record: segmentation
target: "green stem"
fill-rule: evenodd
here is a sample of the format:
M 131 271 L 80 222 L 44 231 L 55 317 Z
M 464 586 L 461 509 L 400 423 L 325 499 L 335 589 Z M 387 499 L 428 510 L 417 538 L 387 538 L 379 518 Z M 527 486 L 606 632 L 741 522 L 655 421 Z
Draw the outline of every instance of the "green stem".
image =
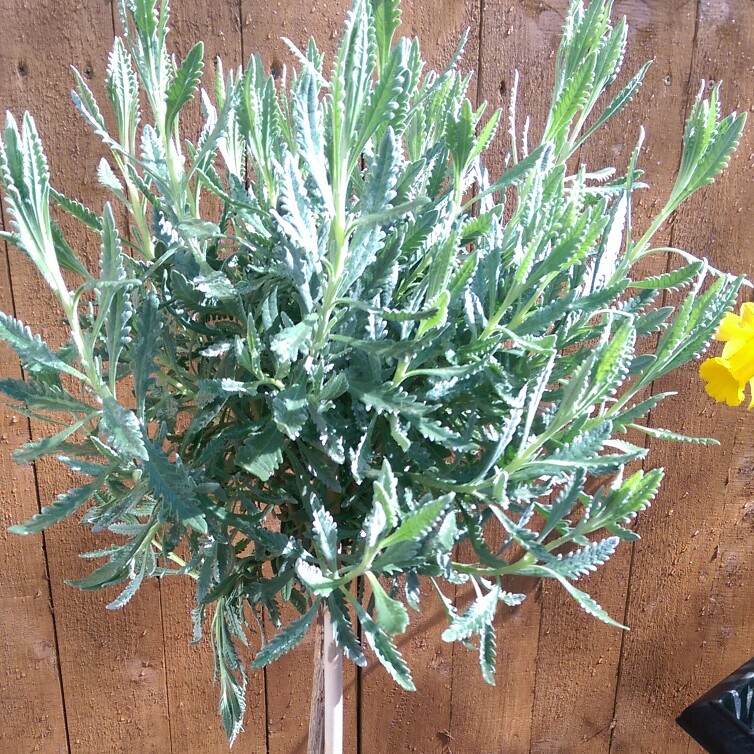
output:
M 333 262 L 331 266 L 331 272 L 325 290 L 317 331 L 315 337 L 314 351 L 318 352 L 323 348 L 326 341 L 330 320 L 332 316 L 339 288 L 349 251 L 349 240 L 346 232 L 345 211 L 345 203 L 343 199 L 339 204 L 332 228 L 332 241 L 335 248 Z

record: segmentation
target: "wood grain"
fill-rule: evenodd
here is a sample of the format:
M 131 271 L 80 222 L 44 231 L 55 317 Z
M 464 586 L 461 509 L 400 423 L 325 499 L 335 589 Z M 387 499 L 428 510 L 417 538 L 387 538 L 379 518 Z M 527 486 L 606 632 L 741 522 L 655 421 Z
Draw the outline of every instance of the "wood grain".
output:
M 680 157 L 681 137 L 695 26 L 694 6 L 683 0 L 672 2 L 617 2 L 613 16 L 616 21 L 625 14 L 629 25 L 629 44 L 622 74 L 613 86 L 613 93 L 622 88 L 646 60 L 653 60 L 642 89 L 632 103 L 581 150 L 578 161 L 592 171 L 610 165 L 624 171 L 642 125 L 646 131 L 646 147 L 641 160 L 650 187 L 641 192 L 632 217 L 636 228 L 644 230 L 671 189 L 672 177 Z M 531 752 L 538 754 L 604 754 L 609 748 L 612 734 L 616 684 L 623 636 L 621 631 L 602 624 L 583 612 L 558 584 L 544 582 L 532 730 Z M 615 619 L 624 622 L 627 593 L 627 577 L 631 564 L 632 546 L 623 544 L 608 565 L 580 583 Z M 668 261 L 660 254 L 642 265 L 641 276 L 663 272 Z M 667 244 L 670 230 L 666 228 L 657 238 Z M 634 440 L 642 445 L 642 435 Z
M 79 578 L 92 569 L 92 563 L 80 559 L 77 553 L 103 547 L 107 537 L 97 536 L 69 521 L 46 534 L 47 550 L 71 750 L 77 754 L 143 753 L 162 754 L 170 744 L 159 591 L 157 583 L 146 585 L 138 598 L 123 611 L 112 613 L 103 608 L 117 593 L 84 593 L 65 585 L 63 580 Z M 78 67 L 102 102 L 105 65 L 113 34 L 111 5 L 103 2 L 90 3 L 85 13 L 77 0 L 60 0 L 20 4 L 4 0 L 0 9 L 5 20 L 0 27 L 0 48 L 3 52 L 0 79 L 0 103 L 20 115 L 23 108 L 33 109 L 48 154 L 55 186 L 81 200 L 102 206 L 103 196 L 96 185 L 96 166 L 103 147 L 92 137 L 70 101 L 71 63 Z M 53 345 L 60 345 L 65 339 L 60 310 L 28 261 L 15 250 L 9 256 L 17 314 Z M 37 464 L 41 504 L 48 505 L 57 493 L 74 485 L 74 479 L 53 461 Z M 71 244 L 94 266 L 98 247 L 97 239 L 66 223 L 62 224 Z M 33 423 L 35 437 L 43 428 Z
M 749 498 L 751 442 L 750 419 L 741 411 L 713 404 L 702 392 L 695 364 L 663 381 L 658 390 L 676 389 L 682 397 L 662 405 L 651 415 L 652 426 L 665 426 L 690 434 L 711 434 L 722 442 L 719 448 L 661 446 L 653 448 L 653 464 L 666 467 L 667 475 L 661 496 L 638 524 L 643 538 L 635 547 L 628 616 L 633 630 L 624 643 L 612 752 L 646 751 L 667 754 L 702 750 L 689 744 L 687 736 L 669 722 L 700 693 L 751 656 L 750 625 L 752 598 L 750 571 L 752 545 L 750 528 L 744 523 Z M 673 229 L 672 244 L 709 256 L 714 265 L 752 274 L 750 218 L 754 201 L 751 191 L 752 139 L 750 127 L 729 170 L 716 184 L 701 191 L 677 215 Z M 700 79 L 725 80 L 723 94 L 724 110 L 751 109 L 753 80 L 752 67 L 754 13 L 749 2 L 716 3 L 704 1 L 698 4 L 693 63 L 689 80 L 688 98 L 695 96 Z
M 31 428 L 28 419 L 4 406 L 0 412 L 0 599 L 0 696 L 4 701 L 4 723 L 0 728 L 0 751 L 48 751 L 52 754 L 67 754 L 69 750 L 57 650 L 57 640 L 42 536 L 21 538 L 7 532 L 7 527 L 27 519 L 39 510 L 35 470 L 30 466 L 20 467 L 11 461 L 10 452 L 29 441 Z M 14 310 L 7 258 L 4 249 L 0 263 L 0 310 L 7 312 Z M 18 379 L 23 375 L 14 354 L 4 344 L 0 352 L 0 377 Z
M 709 402 L 692 366 L 656 388 L 678 390 L 682 397 L 652 413 L 652 425 L 719 437 L 720 448 L 652 445 L 651 463 L 669 469 L 662 495 L 638 523 L 642 539 L 584 585 L 632 632 L 622 635 L 582 614 L 558 589 L 525 581 L 510 587 L 529 593 L 524 606 L 498 617 L 498 686 L 490 689 L 480 678 L 477 656 L 439 640 L 444 619 L 428 591 L 425 612 L 400 642 L 420 690 L 413 695 L 401 692 L 373 659 L 361 674 L 346 664 L 346 751 L 477 754 L 630 753 L 674 754 L 701 751 L 674 725 L 674 716 L 691 700 L 751 655 L 754 434 L 748 414 Z M 42 537 L 14 538 L 0 531 L 0 693 L 4 701 L 0 752 L 40 751 L 46 754 L 218 754 L 228 750 L 217 717 L 209 648 L 188 646 L 192 583 L 176 580 L 148 584 L 125 610 L 113 615 L 103 609 L 111 594 L 84 594 L 62 584 L 91 568 L 75 554 L 103 545 L 102 539 L 69 522 Z M 644 89 L 624 115 L 578 158 L 592 167 L 625 164 L 641 121 L 648 130 L 643 164 L 650 187 L 636 203 L 636 226 L 641 228 L 667 194 L 677 165 L 683 116 L 700 78 L 723 79 L 725 109 L 751 109 L 754 89 L 754 10 L 747 0 L 621 0 L 613 16 L 627 15 L 631 29 L 627 74 L 646 58 L 655 58 Z M 96 206 L 104 199 L 96 185 L 96 165 L 102 151 L 70 104 L 70 62 L 85 71 L 99 96 L 113 30 L 111 4 L 103 0 L 42 0 L 34 4 L 0 0 L 0 108 L 33 109 L 48 150 L 57 186 Z M 402 33 L 421 36 L 425 55 L 436 68 L 450 55 L 463 28 L 472 28 L 464 67 L 477 70 L 476 97 L 507 107 L 514 67 L 521 71 L 519 126 L 530 113 L 533 136 L 543 123 L 565 0 L 405 0 Z M 267 68 L 279 76 L 293 61 L 280 35 L 302 45 L 313 34 L 330 59 L 350 0 L 318 0 L 303 7 L 286 0 L 173 0 L 172 47 L 181 58 L 197 38 L 205 41 L 208 62 L 219 52 L 227 70 L 259 50 Z M 693 201 L 658 238 L 710 256 L 717 267 L 752 272 L 753 138 L 747 135 L 729 173 Z M 244 754 L 293 754 L 305 751 L 310 699 L 312 642 L 306 643 L 251 680 L 246 729 L 233 749 Z M 28 439 L 29 425 L 5 410 L 0 413 L 0 471 L 3 525 L 25 518 L 73 481 L 51 462 L 38 465 L 39 496 L 33 469 L 12 466 L 9 450 Z M 64 337 L 59 314 L 27 261 L 11 250 L 9 271 L 0 268 L 0 309 L 16 312 L 55 345 Z M 98 241 L 65 226 L 73 245 L 93 262 Z M 501 133 L 489 164 L 493 174 L 499 172 L 508 140 Z M 1 351 L 0 373 L 17 377 L 16 359 Z M 199 113 L 193 102 L 184 122 L 190 129 Z M 665 268 L 658 257 L 646 271 Z M 495 711 L 480 721 L 479 709 Z

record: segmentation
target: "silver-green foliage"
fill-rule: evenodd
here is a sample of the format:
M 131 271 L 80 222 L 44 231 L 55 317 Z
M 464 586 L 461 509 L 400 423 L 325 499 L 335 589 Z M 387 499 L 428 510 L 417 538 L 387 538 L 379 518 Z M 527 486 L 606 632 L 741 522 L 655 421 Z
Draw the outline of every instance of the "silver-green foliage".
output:
M 612 99 L 601 96 L 618 74 L 626 43 L 626 21 L 610 26 L 610 1 L 572 2 L 559 51 L 551 109 L 540 143 L 530 148 L 517 134 L 515 108 L 509 115 L 510 152 L 506 172 L 493 180 L 480 162 L 502 119 L 465 99 L 470 78 L 456 71 L 457 56 L 442 74 L 424 72 L 417 40 L 396 39 L 399 0 L 356 0 L 331 69 L 311 40 L 287 89 L 279 86 L 254 56 L 246 70 L 217 75 L 214 98 L 199 88 L 204 61 L 201 43 L 180 64 L 166 52 L 167 2 L 118 0 L 126 37 L 115 41 L 105 82 L 117 130 L 112 134 L 83 77 L 76 75 L 75 104 L 111 152 L 97 172 L 113 203 L 96 212 L 54 190 L 33 118 L 8 118 L 0 146 L 0 169 L 11 229 L 3 236 L 29 256 L 55 294 L 70 326 L 70 341 L 56 353 L 12 316 L 0 315 L 0 334 L 20 355 L 27 381 L 3 380 L 0 387 L 17 409 L 59 424 L 60 430 L 19 450 L 19 461 L 51 455 L 89 479 L 14 531 L 29 534 L 83 510 L 85 524 L 117 534 L 120 543 L 93 555 L 107 561 L 76 585 L 86 590 L 126 583 L 112 607 L 125 605 L 146 576 L 189 575 L 196 580 L 195 636 L 209 611 L 224 725 L 232 740 L 243 723 L 245 671 L 233 645 L 264 625 L 265 614 L 280 627 L 280 604 L 290 602 L 303 616 L 266 639 L 253 664 L 259 668 L 292 648 L 306 634 L 320 605 L 331 613 L 336 639 L 349 659 L 364 665 L 363 638 L 399 684 L 413 689 L 410 672 L 392 641 L 419 608 L 420 576 L 431 579 L 437 589 L 471 581 L 477 598 L 461 612 L 443 595 L 449 621 L 443 639 L 477 644 L 484 679 L 494 682 L 496 608 L 521 603 L 508 578 L 515 574 L 556 579 L 591 615 L 615 623 L 575 582 L 610 558 L 619 541 L 637 538 L 627 525 L 655 496 L 663 471 L 623 473 L 647 451 L 623 438 L 630 428 L 673 439 L 679 436 L 637 425 L 666 394 L 647 396 L 647 385 L 702 352 L 741 284 L 681 251 L 685 267 L 637 281 L 633 265 L 652 253 L 652 234 L 679 204 L 723 169 L 740 135 L 744 116 L 720 117 L 717 88 L 696 102 L 686 126 L 680 175 L 666 205 L 641 239 L 632 234 L 630 201 L 639 184 L 640 140 L 626 173 L 570 171 L 576 151 L 608 118 L 623 110 L 642 81 L 646 66 Z M 51 201 L 100 237 L 101 262 L 94 275 L 83 267 L 50 214 Z M 183 107 L 200 95 L 205 125 L 194 143 L 180 129 Z M 656 305 L 665 289 L 685 290 L 677 308 Z

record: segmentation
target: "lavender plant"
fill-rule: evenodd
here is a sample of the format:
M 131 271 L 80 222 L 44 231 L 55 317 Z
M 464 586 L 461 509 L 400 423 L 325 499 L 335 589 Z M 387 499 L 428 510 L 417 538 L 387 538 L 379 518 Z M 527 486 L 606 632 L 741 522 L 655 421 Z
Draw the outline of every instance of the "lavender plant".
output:
M 668 250 L 652 248 L 653 235 L 679 204 L 722 172 L 739 138 L 745 116 L 721 117 L 718 90 L 696 100 L 685 129 L 681 167 L 671 195 L 645 234 L 634 237 L 631 199 L 641 184 L 641 134 L 625 175 L 573 167 L 575 152 L 628 104 L 644 79 L 646 65 L 613 97 L 603 96 L 620 71 L 627 38 L 626 20 L 610 25 L 610 0 L 572 1 L 559 50 L 550 112 L 540 139 L 518 135 L 515 102 L 509 115 L 509 155 L 504 173 L 491 177 L 481 161 L 504 117 L 466 99 L 469 77 L 456 70 L 460 49 L 442 73 L 425 72 L 417 40 L 397 39 L 399 0 L 354 0 L 332 67 L 310 40 L 288 85 L 278 85 L 254 56 L 245 71 L 217 72 L 213 98 L 201 86 L 204 50 L 199 42 L 180 63 L 167 53 L 168 7 L 164 0 L 118 0 L 125 36 L 114 41 L 105 85 L 116 128 L 112 133 L 83 77 L 77 74 L 73 102 L 109 151 L 97 174 L 112 199 L 102 208 L 90 209 L 54 189 L 34 120 L 8 115 L 0 146 L 0 175 L 11 225 L 1 236 L 29 256 L 51 288 L 70 327 L 70 341 L 55 351 L 14 317 L 0 313 L 0 334 L 20 356 L 27 379 L 0 382 L 13 408 L 59 428 L 15 452 L 22 464 L 51 454 L 85 480 L 13 531 L 32 535 L 69 516 L 115 538 L 94 556 L 105 562 L 73 585 L 88 590 L 120 585 L 110 608 L 124 607 L 147 577 L 185 576 L 196 581 L 195 637 L 210 625 L 223 723 L 231 742 L 242 728 L 246 675 L 235 649 L 253 631 L 263 636 L 252 666 L 262 668 L 298 644 L 323 606 L 330 613 L 338 646 L 354 663 L 365 665 L 364 640 L 397 683 L 412 690 L 411 673 L 390 636 L 405 632 L 411 611 L 419 611 L 422 579 L 433 582 L 449 617 L 442 639 L 476 646 L 484 679 L 494 682 L 496 610 L 521 603 L 508 578 L 520 574 L 557 580 L 589 614 L 618 626 L 576 582 L 610 558 L 620 541 L 638 538 L 628 525 L 657 493 L 663 470 L 625 472 L 648 451 L 625 438 L 629 429 L 666 440 L 689 439 L 639 423 L 668 393 L 647 394 L 646 386 L 702 353 L 743 282 L 678 249 L 682 267 L 641 279 L 635 263 Z M 62 210 L 81 222 L 102 246 L 98 271 L 85 268 L 54 219 Z M 184 106 L 199 95 L 205 123 L 195 142 L 182 129 Z M 476 599 L 463 610 L 446 595 L 461 583 L 472 583 Z M 677 307 L 655 305 L 669 288 L 685 291 Z M 291 603 L 302 617 L 282 625 L 283 603 Z M 265 616 L 280 630 L 266 637 Z

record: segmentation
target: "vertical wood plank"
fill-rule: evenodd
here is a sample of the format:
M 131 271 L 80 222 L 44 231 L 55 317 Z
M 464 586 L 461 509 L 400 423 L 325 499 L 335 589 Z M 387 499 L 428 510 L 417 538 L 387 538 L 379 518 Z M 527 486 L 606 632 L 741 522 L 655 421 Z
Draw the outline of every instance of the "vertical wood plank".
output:
M 609 165 L 624 170 L 642 124 L 647 132 L 646 150 L 641 160 L 650 188 L 638 193 L 634 214 L 635 228 L 646 228 L 656 205 L 667 197 L 679 158 L 687 86 L 695 26 L 695 7 L 686 1 L 644 3 L 628 0 L 615 4 L 613 22 L 626 15 L 629 27 L 628 51 L 621 76 L 613 86 L 616 93 L 646 60 L 654 59 L 644 85 L 630 106 L 582 149 L 578 160 L 592 171 Z M 532 728 L 531 753 L 536 754 L 574 753 L 583 754 L 603 754 L 610 746 L 622 632 L 603 624 L 583 612 L 558 584 L 544 582 Z M 617 620 L 624 621 L 632 548 L 624 544 L 609 563 L 580 584 Z M 660 255 L 644 264 L 640 275 L 656 274 L 665 270 L 666 260 Z M 664 230 L 663 243 L 669 242 L 669 230 Z
M 56 634 L 42 537 L 22 538 L 7 532 L 7 527 L 30 517 L 39 510 L 34 469 L 30 466 L 20 467 L 12 462 L 10 453 L 31 438 L 28 419 L 4 406 L 0 414 L 0 559 L 0 657 L 0 696 L 3 700 L 4 723 L 0 729 L 0 751 L 48 751 L 52 754 L 68 754 L 69 750 L 58 660 Z M 14 311 L 5 247 L 0 262 L 0 310 L 10 313 Z M 20 379 L 22 375 L 16 357 L 4 344 L 0 353 L 0 374 L 3 378 Z
M 441 641 L 440 634 L 447 624 L 441 601 L 428 581 L 422 588 L 422 614 L 410 612 L 411 622 L 406 634 L 396 638 L 396 643 L 411 669 L 417 692 L 406 692 L 394 683 L 371 652 L 367 653 L 369 664 L 361 673 L 361 752 L 387 751 L 438 754 L 457 750 L 451 723 L 453 660 L 457 648 Z M 476 90 L 480 18 L 478 1 L 440 0 L 430 3 L 419 0 L 407 0 L 403 4 L 402 23 L 397 35 L 419 38 L 423 57 L 429 69 L 442 70 L 453 53 L 464 31 L 469 30 L 468 42 L 460 66 L 461 71 L 472 71 L 474 75 L 468 94 L 474 101 Z
M 246 61 L 255 53 L 260 53 L 264 67 L 280 81 L 284 68 L 300 67 L 280 37 L 287 37 L 303 50 L 310 36 L 314 36 L 318 46 L 326 55 L 326 68 L 331 63 L 345 16 L 350 4 L 349 0 L 338 0 L 300 5 L 282 0 L 241 0 L 243 48 Z M 265 669 L 268 754 L 305 754 L 307 743 L 313 670 L 314 632 L 310 631 L 300 645 Z M 344 663 L 344 721 L 345 751 L 357 751 L 357 674 L 352 662 Z M 286 605 L 282 613 L 283 619 L 286 623 L 298 617 L 296 611 Z M 269 637 L 274 635 L 275 629 L 268 621 L 266 628 Z
M 486 754 L 525 754 L 529 753 L 540 625 L 540 604 L 541 586 L 529 579 L 514 579 L 506 587 L 528 595 L 520 608 L 500 610 L 495 622 L 498 648 L 496 687 L 487 686 L 481 678 L 477 655 L 457 645 L 454 652 L 451 740 L 449 746 L 453 751 Z M 520 72 L 517 125 L 520 140 L 525 119 L 530 116 L 530 143 L 534 143 L 545 123 L 549 98 L 554 80 L 554 57 L 567 6 L 567 0 L 544 4 L 527 1 L 484 0 L 482 10 L 479 62 L 478 100 L 488 100 L 491 107 L 508 109 L 516 70 Z M 485 161 L 494 178 L 501 173 L 506 152 L 510 146 L 506 128 L 501 128 Z M 458 603 L 471 599 L 470 590 L 458 588 Z M 478 716 L 481 709 L 495 710 L 480 724 Z
M 77 553 L 102 547 L 106 538 L 96 536 L 71 521 L 52 529 L 46 536 L 50 578 L 58 633 L 60 661 L 71 748 L 78 754 L 128 753 L 163 754 L 170 749 L 159 593 L 157 583 L 148 584 L 126 610 L 112 614 L 103 608 L 114 594 L 84 593 L 65 585 L 64 579 L 81 578 L 93 565 L 78 558 Z M 69 65 L 76 64 L 102 102 L 105 66 L 113 31 L 111 3 L 90 3 L 84 8 L 77 0 L 48 0 L 26 4 L 2 0 L 0 33 L 2 104 L 19 114 L 25 107 L 33 111 L 50 159 L 54 185 L 82 201 L 100 205 L 104 197 L 96 185 L 96 165 L 104 150 L 90 133 L 69 100 L 72 83 Z M 29 262 L 14 250 L 9 257 L 18 315 L 55 346 L 66 340 L 59 309 Z M 37 466 L 41 504 L 49 504 L 56 494 L 75 484 L 75 479 L 54 462 L 43 462 Z M 66 222 L 63 227 L 73 247 L 95 267 L 99 240 Z M 33 432 L 37 437 L 42 428 L 33 422 Z
M 751 550 L 747 521 L 751 471 L 751 421 L 744 411 L 717 405 L 705 396 L 697 374 L 697 363 L 663 381 L 657 389 L 676 389 L 682 398 L 662 405 L 651 415 L 652 426 L 668 426 L 688 434 L 711 434 L 721 441 L 720 448 L 671 447 L 657 445 L 652 463 L 668 468 L 662 494 L 638 525 L 644 539 L 636 544 L 628 616 L 634 631 L 624 641 L 612 753 L 642 751 L 670 754 L 699 750 L 671 721 L 697 695 L 750 657 Z M 752 274 L 751 244 L 754 239 L 750 219 L 754 200 L 751 189 L 753 141 L 750 127 L 728 172 L 713 186 L 700 192 L 676 215 L 672 244 L 709 256 L 715 266 Z M 698 2 L 694 56 L 687 97 L 694 97 L 700 79 L 724 80 L 724 109 L 750 109 L 754 84 L 754 10 L 749 2 Z
M 208 634 L 197 646 L 191 644 L 193 630 L 190 613 L 195 604 L 195 585 L 189 577 L 164 579 L 160 585 L 172 749 L 175 754 L 227 754 L 228 745 L 218 712 L 219 689 L 212 683 L 213 661 L 211 645 Z M 169 47 L 179 60 L 184 58 L 193 45 L 200 40 L 204 42 L 205 65 L 202 86 L 214 97 L 215 60 L 219 57 L 226 73 L 242 64 L 239 0 L 219 0 L 210 4 L 200 0 L 172 0 Z M 266 750 L 264 672 L 249 670 L 250 658 L 247 652 L 239 651 L 248 672 L 247 706 L 244 731 L 237 739 L 233 750 L 243 754 L 264 754 Z M 195 97 L 181 113 L 181 129 L 194 142 L 200 133 L 202 122 L 199 98 Z M 214 217 L 217 210 L 212 197 L 205 194 L 202 209 Z

